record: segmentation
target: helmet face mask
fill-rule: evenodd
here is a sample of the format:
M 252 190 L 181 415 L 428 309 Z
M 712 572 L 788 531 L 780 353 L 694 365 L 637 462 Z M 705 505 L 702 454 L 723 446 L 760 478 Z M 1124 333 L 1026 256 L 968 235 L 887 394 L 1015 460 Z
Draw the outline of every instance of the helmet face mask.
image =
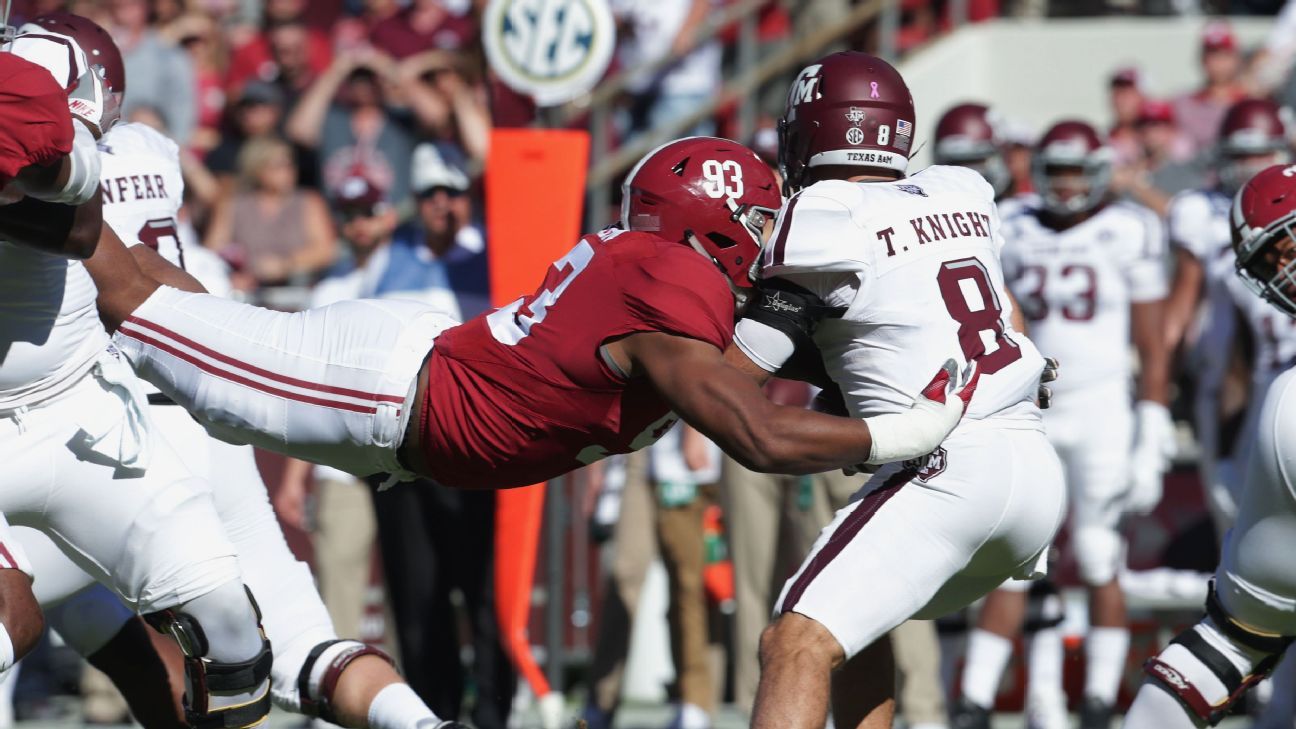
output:
M 996 132 L 997 118 L 986 105 L 974 103 L 964 103 L 952 107 L 943 114 L 936 126 L 933 158 L 936 164 L 962 166 L 978 172 L 995 190 L 996 199 L 1007 194 L 1012 185 L 1012 176 L 1003 157 L 1000 141 Z
M 1239 254 L 1236 265 L 1239 275 L 1250 289 L 1262 298 L 1289 316 L 1296 317 L 1296 236 L 1296 214 L 1267 230 L 1252 244 L 1249 255 Z
M 1044 208 L 1050 213 L 1063 218 L 1076 216 L 1096 209 L 1106 201 L 1111 179 L 1111 152 L 1103 143 L 1092 126 L 1080 121 L 1064 121 L 1056 124 L 1046 132 L 1037 146 L 1032 161 L 1032 179 L 1041 197 Z
M 1248 287 L 1266 301 L 1289 316 L 1296 317 L 1296 166 L 1274 165 L 1263 170 L 1245 183 L 1234 198 L 1231 214 L 1231 227 L 1237 272 Z
M 0 45 L 7 44 L 11 42 L 17 30 L 9 24 L 12 0 L 0 0 Z

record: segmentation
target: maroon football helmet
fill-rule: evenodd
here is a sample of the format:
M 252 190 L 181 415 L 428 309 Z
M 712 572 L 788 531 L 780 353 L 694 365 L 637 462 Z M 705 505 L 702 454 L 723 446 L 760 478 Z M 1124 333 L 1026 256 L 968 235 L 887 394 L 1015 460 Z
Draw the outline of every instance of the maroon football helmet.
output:
M 784 178 L 784 191 L 789 195 L 804 186 L 807 171 L 814 166 L 838 165 L 891 171 L 903 176 L 906 171 L 914 131 L 915 115 L 912 97 L 902 77 L 891 65 L 879 58 L 862 52 L 847 51 L 831 54 L 802 69 L 790 88 L 783 118 L 779 122 L 779 165 Z
M 1293 235 L 1296 224 L 1296 165 L 1273 165 L 1259 172 L 1242 186 L 1234 199 L 1231 216 L 1231 224 L 1237 271 L 1248 286 L 1265 300 L 1290 316 L 1296 317 L 1296 240 Z
M 736 287 L 752 287 L 752 270 L 757 263 L 767 221 L 774 218 L 782 202 L 774 172 L 749 149 L 733 141 L 712 137 L 690 137 L 670 142 L 649 153 L 634 167 L 623 184 L 622 225 L 627 230 L 652 232 L 668 240 L 688 244 L 714 261 Z
M 1012 176 L 1003 159 L 992 113 L 986 105 L 974 103 L 966 103 L 957 105 L 946 111 L 937 124 L 935 135 L 934 159 L 937 164 L 964 166 L 980 173 L 994 189 L 997 198 L 1007 193 L 1012 183 Z
M 1092 126 L 1085 122 L 1076 120 L 1066 120 L 1057 123 L 1048 129 L 1037 144 L 1032 162 L 1032 176 L 1045 208 L 1056 215 L 1069 216 L 1093 210 L 1105 201 L 1111 177 L 1112 155 Z
M 19 30 L 20 34 L 43 32 L 61 35 L 72 39 L 84 52 L 90 68 L 102 81 L 105 92 L 113 98 L 105 101 L 105 108 L 113 111 L 103 114 L 100 124 L 103 133 L 119 120 L 120 109 L 126 89 L 126 76 L 121 53 L 108 32 L 88 18 L 65 12 L 57 12 L 44 15 L 27 22 Z M 89 93 L 90 89 L 83 89 L 81 83 L 77 89 L 70 90 L 70 97 L 74 98 L 80 93 Z
M 1222 188 L 1231 194 L 1239 189 L 1244 182 L 1270 165 L 1287 163 L 1290 158 L 1286 129 L 1278 105 L 1266 99 L 1246 99 L 1232 104 L 1222 121 L 1218 137 L 1219 177 Z

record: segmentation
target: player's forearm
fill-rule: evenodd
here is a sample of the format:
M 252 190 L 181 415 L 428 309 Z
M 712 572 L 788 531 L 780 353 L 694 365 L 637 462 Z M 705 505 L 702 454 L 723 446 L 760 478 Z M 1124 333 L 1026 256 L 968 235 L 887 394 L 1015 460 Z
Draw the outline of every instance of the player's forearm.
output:
M 207 293 L 206 289 L 199 281 L 186 271 L 172 264 L 151 248 L 141 245 L 130 247 L 129 250 L 144 276 L 160 284 L 165 285 L 185 291 L 196 293 Z
M 1137 391 L 1138 399 L 1168 404 L 1168 374 L 1169 364 L 1168 349 L 1164 338 L 1166 309 L 1164 300 L 1134 303 L 1131 308 L 1131 321 L 1132 337 L 1139 356 L 1140 368 Z
M 162 282 L 141 268 L 140 260 L 154 272 L 163 272 L 163 278 L 175 283 L 185 282 L 189 290 L 203 291 L 201 285 L 182 271 L 171 266 L 154 251 L 144 246 L 136 246 L 137 252 L 127 249 L 109 225 L 103 225 L 96 253 L 84 264 L 98 290 L 97 303 L 101 320 L 111 334 L 150 296 L 158 289 Z M 170 269 L 177 271 L 184 276 L 173 273 Z
M 708 432 L 704 427 L 699 429 L 742 465 L 756 472 L 800 475 L 818 473 L 856 465 L 868 461 L 872 453 L 872 438 L 868 425 L 860 420 L 830 416 L 797 407 L 774 405 L 762 397 L 763 405 L 735 413 L 736 419 L 726 431 Z
M 10 205 L 0 206 L 0 238 L 62 257 L 77 259 L 88 259 L 95 253 L 100 231 L 103 227 L 101 199 L 97 191 L 88 202 L 77 206 L 48 202 L 28 197 Z
M 1173 351 L 1178 347 L 1183 338 L 1194 313 L 1204 278 L 1204 273 L 1200 262 L 1190 254 L 1180 250 L 1176 255 L 1177 267 L 1170 293 L 1166 301 L 1165 324 L 1165 342 L 1168 350 Z

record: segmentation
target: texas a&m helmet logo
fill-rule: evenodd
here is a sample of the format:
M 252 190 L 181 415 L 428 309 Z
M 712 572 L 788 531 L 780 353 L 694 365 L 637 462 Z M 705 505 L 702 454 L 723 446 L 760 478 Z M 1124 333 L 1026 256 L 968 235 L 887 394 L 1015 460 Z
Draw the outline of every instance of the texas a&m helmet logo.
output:
M 916 477 L 919 481 L 927 482 L 944 472 L 947 466 L 947 452 L 942 446 L 926 455 L 902 462 L 904 468 L 916 471 Z
M 820 73 L 823 64 L 813 64 L 803 68 L 790 88 L 788 102 L 789 107 L 812 101 L 821 98 L 821 91 L 820 87 L 822 80 Z

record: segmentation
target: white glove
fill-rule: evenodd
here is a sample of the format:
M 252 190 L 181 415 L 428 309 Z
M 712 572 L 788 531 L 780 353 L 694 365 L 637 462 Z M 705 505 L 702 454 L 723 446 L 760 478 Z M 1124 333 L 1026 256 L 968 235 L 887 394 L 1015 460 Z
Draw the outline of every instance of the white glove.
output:
M 1161 500 L 1163 488 L 1163 478 L 1176 451 L 1174 428 L 1168 409 L 1159 403 L 1144 400 L 1137 403 L 1135 408 L 1136 422 L 1136 433 L 1131 455 L 1130 487 L 1126 499 L 1126 511 L 1138 514 L 1150 513 Z
M 960 376 L 953 359 L 947 361 L 906 412 L 880 415 L 863 419 L 869 427 L 872 443 L 870 456 L 866 463 L 875 465 L 911 459 L 927 455 L 943 442 L 957 425 L 963 414 L 979 380 L 979 371 L 974 360 Z

